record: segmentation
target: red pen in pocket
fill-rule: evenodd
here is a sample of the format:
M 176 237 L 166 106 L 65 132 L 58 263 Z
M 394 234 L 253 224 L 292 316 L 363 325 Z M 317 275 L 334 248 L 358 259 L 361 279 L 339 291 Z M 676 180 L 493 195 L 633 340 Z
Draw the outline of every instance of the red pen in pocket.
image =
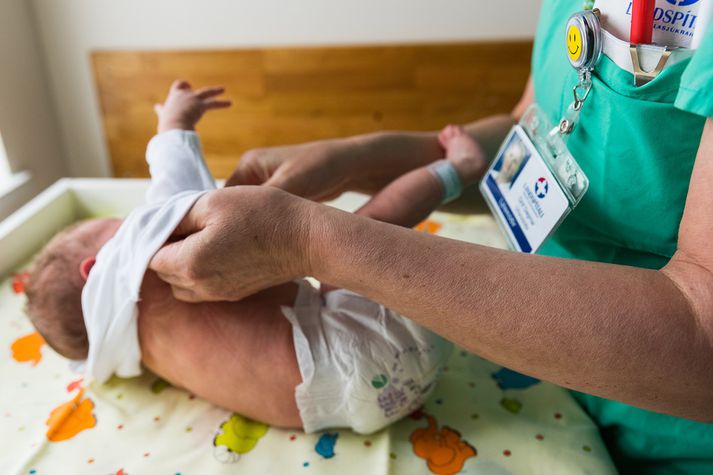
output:
M 652 44 L 655 8 L 655 0 L 632 0 L 632 12 L 631 25 L 630 44 Z

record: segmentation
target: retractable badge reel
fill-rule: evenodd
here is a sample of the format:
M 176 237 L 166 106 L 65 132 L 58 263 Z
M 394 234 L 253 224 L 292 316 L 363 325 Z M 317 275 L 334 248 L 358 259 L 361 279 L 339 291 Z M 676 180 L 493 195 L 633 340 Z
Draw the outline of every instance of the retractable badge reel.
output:
M 567 22 L 566 31 L 566 42 L 567 56 L 570 63 L 578 73 L 579 82 L 573 88 L 573 101 L 569 107 L 565 116 L 560 122 L 559 127 L 561 135 L 567 135 L 571 134 L 578 121 L 580 111 L 592 88 L 591 74 L 601 59 L 603 44 L 602 33 L 598 10 L 586 10 L 572 15 Z
M 510 132 L 480 185 L 481 192 L 513 249 L 524 253 L 534 253 L 557 228 L 578 204 L 588 189 L 589 182 L 565 143 L 578 126 L 580 112 L 591 91 L 592 85 L 591 74 L 602 56 L 602 31 L 597 10 L 575 13 L 568 21 L 566 27 L 566 54 L 571 65 L 576 69 L 578 81 L 572 88 L 572 101 L 559 123 L 554 126 L 536 103 L 529 107 L 518 124 Z

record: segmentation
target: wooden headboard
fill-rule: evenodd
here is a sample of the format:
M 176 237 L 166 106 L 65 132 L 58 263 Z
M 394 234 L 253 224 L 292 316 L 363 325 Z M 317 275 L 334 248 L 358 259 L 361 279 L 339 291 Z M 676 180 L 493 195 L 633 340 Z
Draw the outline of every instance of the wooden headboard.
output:
M 387 129 L 418 130 L 436 130 L 449 123 L 461 123 L 491 114 L 509 111 L 519 99 L 529 72 L 531 42 L 487 43 L 389 46 L 125 52 L 101 51 L 92 53 L 92 61 L 101 107 L 105 133 L 115 177 L 144 177 L 148 172 L 144 159 L 145 145 L 155 131 L 154 104 L 163 100 L 173 79 L 186 79 L 195 86 L 224 85 L 235 104 L 231 109 L 209 113 L 199 126 L 209 166 L 216 177 L 227 178 L 244 151 L 257 147 L 287 144 Z

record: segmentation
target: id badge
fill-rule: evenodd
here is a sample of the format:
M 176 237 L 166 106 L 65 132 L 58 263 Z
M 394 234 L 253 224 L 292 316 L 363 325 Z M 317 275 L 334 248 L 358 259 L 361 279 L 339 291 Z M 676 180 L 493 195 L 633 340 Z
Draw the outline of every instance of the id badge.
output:
M 527 110 L 519 124 L 513 127 L 480 184 L 480 190 L 512 249 L 526 253 L 535 253 L 577 205 L 588 188 L 588 180 L 570 153 L 557 128 L 553 128 L 538 106 L 534 105 Z

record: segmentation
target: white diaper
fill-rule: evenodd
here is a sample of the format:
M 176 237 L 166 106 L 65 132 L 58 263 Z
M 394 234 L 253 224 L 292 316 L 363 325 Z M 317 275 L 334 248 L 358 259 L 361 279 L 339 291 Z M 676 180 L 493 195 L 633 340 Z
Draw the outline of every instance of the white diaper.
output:
M 296 401 L 306 433 L 330 427 L 349 427 L 359 433 L 368 434 L 379 430 L 419 408 L 432 391 L 444 365 L 452 350 L 452 344 L 394 312 L 357 294 L 344 290 L 335 290 L 322 297 L 319 291 L 303 280 L 294 307 L 283 307 L 283 313 L 292 324 L 295 350 L 303 381 L 296 389 Z

